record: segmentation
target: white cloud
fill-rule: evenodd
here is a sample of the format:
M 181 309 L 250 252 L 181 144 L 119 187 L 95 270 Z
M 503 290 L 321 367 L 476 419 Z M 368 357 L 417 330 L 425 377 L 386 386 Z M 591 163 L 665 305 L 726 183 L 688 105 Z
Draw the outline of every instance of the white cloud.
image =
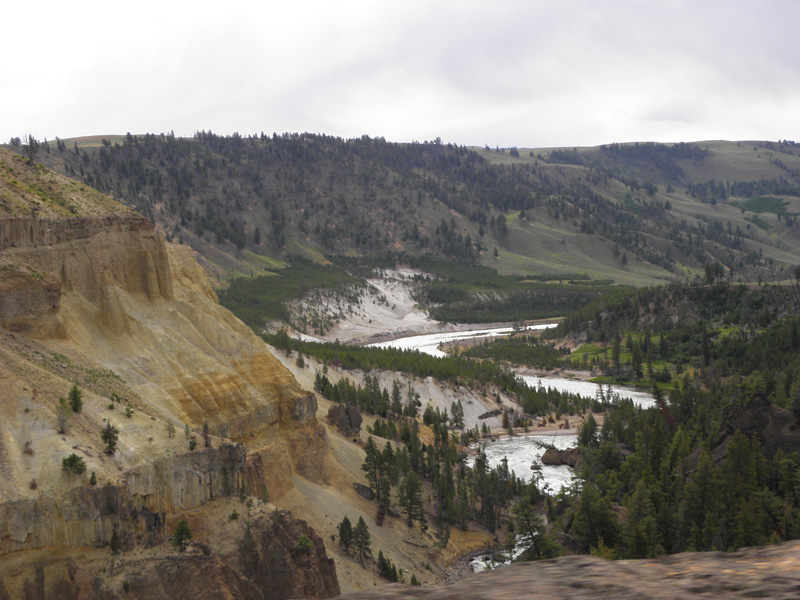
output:
M 705 0 L 650 3 L 634 0 L 542 2 L 504 1 L 303 2 L 253 5 L 239 0 L 224 3 L 145 1 L 123 6 L 105 2 L 13 3 L 8 22 L 24 25 L 7 29 L 6 47 L 19 48 L 18 59 L 0 64 L 0 140 L 30 130 L 41 137 L 172 130 L 186 136 L 201 128 L 229 132 L 316 131 L 349 137 L 368 133 L 399 141 L 441 138 L 461 144 L 516 146 L 585 145 L 628 140 L 674 141 L 713 138 L 800 138 L 800 65 L 795 57 L 795 28 L 800 19 L 800 2 L 773 0 L 761 2 Z

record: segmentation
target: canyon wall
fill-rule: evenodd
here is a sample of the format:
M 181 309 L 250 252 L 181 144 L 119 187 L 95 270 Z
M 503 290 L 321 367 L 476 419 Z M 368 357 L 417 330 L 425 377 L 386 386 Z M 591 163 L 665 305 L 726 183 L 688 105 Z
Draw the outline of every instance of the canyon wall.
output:
M 0 218 L 0 329 L 37 345 L 27 358 L 50 354 L 84 365 L 84 372 L 106 371 L 125 385 L 138 418 L 119 422 L 121 449 L 111 456 L 103 456 L 97 434 L 105 421 L 103 392 L 87 393 L 86 406 L 74 428 L 59 440 L 55 424 L 55 393 L 42 392 L 58 388 L 59 374 L 29 367 L 18 348 L 8 350 L 9 361 L 0 377 L 4 418 L 0 424 L 0 471 L 10 474 L 0 506 L 0 553 L 50 546 L 103 544 L 115 529 L 127 538 L 151 542 L 164 540 L 164 515 L 208 501 L 231 489 L 245 489 L 277 499 L 291 488 L 294 474 L 324 483 L 326 476 L 322 464 L 328 448 L 324 429 L 316 420 L 316 401 L 269 352 L 261 340 L 218 303 L 215 294 L 189 248 L 167 245 L 155 232 L 152 223 L 136 215 L 44 219 L 33 217 Z M 60 472 L 60 458 L 70 451 L 84 457 L 106 486 L 91 489 L 82 478 L 69 478 Z M 19 430 L 29 431 L 34 448 L 54 448 L 55 457 L 25 456 Z M 189 438 L 203 446 L 202 429 L 207 430 L 215 448 L 189 451 Z M 14 409 L 31 401 L 31 411 Z M 178 443 L 168 429 L 187 439 Z M 64 396 L 72 382 L 64 380 Z

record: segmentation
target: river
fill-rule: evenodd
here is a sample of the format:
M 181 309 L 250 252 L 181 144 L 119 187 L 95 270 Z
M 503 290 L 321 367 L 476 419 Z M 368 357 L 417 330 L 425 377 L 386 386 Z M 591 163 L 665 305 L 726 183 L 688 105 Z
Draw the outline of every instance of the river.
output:
M 549 445 L 561 450 L 577 446 L 577 434 L 537 434 L 533 433 L 500 438 L 493 441 L 485 441 L 475 445 L 483 448 L 490 466 L 497 467 L 506 458 L 509 471 L 528 482 L 534 474 L 538 475 L 540 488 L 551 494 L 557 494 L 563 488 L 570 485 L 575 476 L 574 470 L 566 465 L 554 466 L 541 464 L 541 458 Z M 511 327 L 496 328 L 409 336 L 370 345 L 378 347 L 414 350 L 443 358 L 447 354 L 438 348 L 440 344 L 457 340 L 505 336 L 516 330 Z M 519 375 L 520 379 L 530 387 L 543 387 L 594 398 L 598 395 L 599 384 L 581 380 L 561 377 Z M 602 394 L 631 399 L 638 407 L 647 408 L 655 405 L 655 399 L 651 394 L 632 388 L 602 385 Z M 472 570 L 477 572 L 507 564 L 508 560 L 493 552 L 471 559 Z M 526 327 L 530 330 L 538 330 L 555 327 L 555 323 Z M 519 556 L 525 544 L 519 544 L 514 554 Z M 468 465 L 474 464 L 474 456 L 468 459 Z
M 525 481 L 529 481 L 534 473 L 534 465 L 541 475 L 539 486 L 552 494 L 556 494 L 564 487 L 570 485 L 574 471 L 566 465 L 556 466 L 542 465 L 541 458 L 549 445 L 561 450 L 572 448 L 577 445 L 577 434 L 523 434 L 510 437 L 503 437 L 493 441 L 479 442 L 474 448 L 482 447 L 487 457 L 487 461 L 491 467 L 498 467 L 505 457 L 508 462 L 508 468 Z M 470 467 L 474 462 L 474 457 L 470 457 L 468 461 Z
M 556 493 L 571 482 L 573 470 L 566 466 L 552 466 L 542 465 L 541 458 L 545 450 L 544 444 L 556 446 L 559 450 L 577 446 L 577 436 L 568 434 L 555 435 L 529 434 L 510 438 L 504 437 L 491 442 L 481 443 L 485 450 L 490 466 L 497 467 L 505 456 L 510 469 L 527 481 L 531 478 L 533 464 L 541 468 L 541 485 L 552 493 Z M 377 347 L 415 350 L 443 358 L 447 354 L 438 348 L 440 344 L 456 340 L 505 336 L 516 330 L 512 327 L 494 328 L 409 336 L 370 345 Z M 596 397 L 599 384 L 581 380 L 562 377 L 544 377 L 521 375 L 520 379 L 532 387 L 541 386 L 592 398 Z M 611 394 L 624 398 L 630 398 L 638 407 L 647 408 L 656 404 L 652 394 L 631 388 L 614 386 Z M 525 327 L 529 330 L 539 330 L 555 327 L 557 324 L 542 324 Z M 608 386 L 603 385 L 603 393 L 608 394 Z
M 528 386 L 536 388 L 540 386 L 578 395 L 595 398 L 601 385 L 593 382 L 570 378 L 521 375 L 520 377 Z M 622 399 L 630 399 L 637 406 L 644 408 L 650 408 L 656 404 L 656 400 L 651 393 L 624 386 L 613 386 L 602 384 L 603 394 L 608 397 L 610 388 L 612 397 L 618 396 Z
M 502 328 L 480 329 L 409 336 L 383 342 L 369 344 L 368 347 L 389 348 L 408 350 L 414 350 L 441 358 L 448 355 L 438 348 L 440 344 L 465 339 L 487 338 L 505 336 L 519 330 L 512 327 L 500 327 Z M 534 331 L 557 327 L 556 323 L 543 324 L 526 326 L 522 330 Z

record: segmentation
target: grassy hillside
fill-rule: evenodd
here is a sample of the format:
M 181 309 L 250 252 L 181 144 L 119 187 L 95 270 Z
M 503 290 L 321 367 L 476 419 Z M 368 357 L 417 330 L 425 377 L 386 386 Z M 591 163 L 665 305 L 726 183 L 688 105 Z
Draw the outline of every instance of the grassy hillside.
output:
M 800 261 L 800 146 L 792 142 L 703 142 L 695 144 L 633 144 L 574 149 L 476 149 L 436 143 L 396 144 L 366 137 L 348 140 L 321 135 L 297 134 L 222 137 L 203 132 L 190 139 L 156 135 L 56 140 L 41 150 L 38 159 L 125 202 L 158 222 L 169 238 L 188 242 L 207 259 L 221 280 L 232 273 L 262 274 L 283 266 L 283 259 L 296 253 L 322 263 L 326 255 L 369 256 L 428 256 L 483 264 L 504 273 L 539 275 L 573 273 L 635 285 L 702 277 L 706 264 L 720 262 L 728 279 L 745 281 L 785 279 L 787 269 Z M 764 210 L 764 196 L 780 209 Z
M 0 148 L 0 218 L 29 217 L 33 216 L 40 219 L 50 219 L 84 217 L 100 217 L 112 214 L 131 215 L 133 212 L 90 186 L 50 171 L 35 161 L 31 162 L 22 156 Z

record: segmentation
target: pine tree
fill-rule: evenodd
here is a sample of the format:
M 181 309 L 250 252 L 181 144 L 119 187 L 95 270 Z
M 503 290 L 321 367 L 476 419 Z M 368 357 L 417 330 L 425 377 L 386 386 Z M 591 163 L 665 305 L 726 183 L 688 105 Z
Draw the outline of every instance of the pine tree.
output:
M 359 561 L 363 564 L 365 558 L 369 557 L 372 553 L 371 548 L 370 534 L 367 526 L 363 518 L 361 515 L 353 531 L 353 540 Z
M 83 392 L 75 382 L 69 392 L 69 404 L 73 412 L 80 413 L 82 408 L 82 398 Z
M 420 478 L 415 472 L 411 471 L 404 478 L 398 490 L 398 502 L 405 513 L 408 527 L 411 527 L 415 521 L 425 522 L 425 518 L 422 497 L 422 488 Z
M 182 552 L 185 548 L 187 541 L 192 538 L 192 534 L 187 522 L 185 519 L 181 519 L 178 523 L 173 533 L 172 544 L 176 546 Z
M 362 469 L 365 473 L 369 487 L 377 494 L 379 494 L 378 483 L 380 476 L 381 454 L 378 450 L 373 438 L 369 437 L 365 449 L 366 454 Z
M 353 531 L 351 523 L 348 517 L 346 515 L 338 525 L 339 539 L 339 545 L 345 552 L 349 552 L 350 547 L 353 541 Z
M 248 519 L 243 537 L 239 544 L 239 549 L 244 573 L 249 576 L 253 573 L 258 565 L 259 556 L 256 544 L 249 521 Z
M 592 413 L 590 413 L 580 428 L 578 438 L 578 442 L 580 446 L 589 447 L 596 446 L 598 439 L 598 427 Z
M 560 546 L 545 535 L 545 527 L 543 518 L 537 514 L 534 507 L 525 497 L 514 508 L 513 512 L 515 516 L 513 522 L 515 531 L 519 534 L 528 547 L 523 556 L 523 560 L 540 560 L 552 558 L 560 554 Z
M 106 447 L 106 453 L 111 454 L 115 452 L 119 436 L 119 431 L 117 427 L 112 425 L 109 420 L 101 433 L 101 438 Z
M 572 528 L 577 539 L 588 548 L 595 547 L 602 541 L 607 547 L 612 547 L 617 543 L 618 525 L 608 499 L 603 497 L 594 484 L 586 483 L 584 487 L 576 510 Z
M 691 479 L 684 488 L 682 505 L 683 523 L 689 548 L 697 551 L 710 550 L 714 548 L 714 539 L 719 521 L 719 503 L 720 477 L 710 454 L 707 450 L 702 450 L 697 467 Z

